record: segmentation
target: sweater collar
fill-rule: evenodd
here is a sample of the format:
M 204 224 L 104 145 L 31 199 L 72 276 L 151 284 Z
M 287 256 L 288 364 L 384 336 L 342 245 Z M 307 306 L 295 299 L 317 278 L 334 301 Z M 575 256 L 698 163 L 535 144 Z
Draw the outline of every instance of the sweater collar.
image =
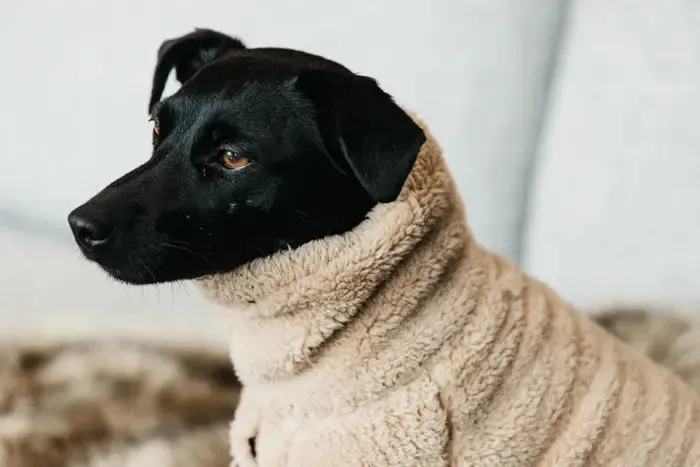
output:
M 360 225 L 346 233 L 313 241 L 296 248 L 255 260 L 230 272 L 201 278 L 196 281 L 206 296 L 224 308 L 230 324 L 232 358 L 243 379 L 273 379 L 298 373 L 308 366 L 315 352 L 363 309 L 386 280 L 422 241 L 450 214 L 462 209 L 437 143 L 426 130 L 427 139 L 421 148 L 415 164 L 397 200 L 391 203 L 377 205 Z M 243 360 L 255 360 L 255 368 L 246 376 Z M 251 334 L 257 335 L 260 339 L 250 339 Z

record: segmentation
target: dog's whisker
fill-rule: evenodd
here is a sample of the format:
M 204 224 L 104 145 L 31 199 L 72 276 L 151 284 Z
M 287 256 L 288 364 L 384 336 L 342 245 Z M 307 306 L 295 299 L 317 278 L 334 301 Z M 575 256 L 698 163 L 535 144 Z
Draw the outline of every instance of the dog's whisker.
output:
M 193 247 L 193 245 L 189 242 L 170 237 L 165 237 L 166 240 L 163 243 L 178 245 L 188 247 Z
M 312 217 L 310 214 L 298 209 L 295 210 L 295 211 L 297 215 L 296 217 L 300 220 L 307 222 L 311 222 Z
M 150 277 L 155 285 L 155 288 L 157 296 L 157 302 L 160 303 L 160 290 L 157 284 L 156 276 L 153 271 L 146 262 L 141 259 L 137 257 L 132 255 L 131 260 L 137 263 L 138 267 L 136 269 L 137 272 L 142 281 L 144 281 L 144 279 L 142 271 L 145 271 Z M 142 287 L 142 295 L 144 289 Z
M 170 284 L 171 290 L 171 308 L 173 308 L 177 295 L 177 293 L 175 287 L 173 283 Z
M 145 282 L 145 279 L 142 268 L 138 266 L 143 263 L 137 258 L 131 254 L 127 253 L 126 255 L 126 259 L 128 263 L 137 263 L 135 270 L 141 282 Z M 144 297 L 145 291 L 145 287 L 138 287 L 142 298 Z
M 215 267 L 214 263 L 206 257 L 192 249 L 185 246 L 172 243 L 168 242 L 163 242 L 158 245 L 164 248 L 170 248 L 188 253 L 195 257 L 204 261 L 210 266 Z
M 149 274 L 154 281 L 154 282 L 156 281 L 156 277 L 154 273 L 153 272 L 144 261 L 140 261 L 140 262 Z

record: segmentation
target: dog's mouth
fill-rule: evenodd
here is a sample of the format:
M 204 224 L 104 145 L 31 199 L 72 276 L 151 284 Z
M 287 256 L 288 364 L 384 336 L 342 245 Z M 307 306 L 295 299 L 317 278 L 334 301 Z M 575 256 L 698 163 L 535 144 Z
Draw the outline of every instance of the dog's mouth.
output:
M 210 261 L 204 261 L 199 253 L 195 255 L 187 251 L 164 252 L 153 248 L 146 247 L 127 251 L 112 252 L 108 255 L 96 257 L 86 254 L 86 258 L 97 265 L 116 281 L 132 285 L 148 285 L 193 279 L 221 271 Z
M 144 259 L 130 262 L 117 266 L 111 266 L 95 261 L 98 266 L 112 278 L 121 283 L 132 285 L 149 285 L 167 282 L 177 281 L 182 279 L 181 274 L 176 273 L 172 273 L 168 270 L 151 264 Z
M 155 267 L 149 266 L 144 262 L 128 262 L 124 261 L 121 265 L 107 263 L 103 260 L 94 259 L 86 255 L 86 258 L 100 267 L 105 272 L 114 279 L 120 282 L 135 285 L 142 285 L 151 284 L 158 281 L 154 274 Z
M 114 279 L 120 282 L 137 285 L 144 285 L 162 282 L 163 269 L 163 261 L 167 259 L 162 253 L 151 247 L 140 247 L 132 245 L 126 249 L 118 245 L 110 244 L 102 245 L 98 248 L 89 248 L 79 243 L 80 250 L 86 260 L 96 265 Z

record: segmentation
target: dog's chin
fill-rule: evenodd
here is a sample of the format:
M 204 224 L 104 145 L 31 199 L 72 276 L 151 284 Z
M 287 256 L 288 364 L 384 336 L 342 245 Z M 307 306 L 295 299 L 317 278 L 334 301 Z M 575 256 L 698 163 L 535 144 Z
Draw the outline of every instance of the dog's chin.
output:
M 123 284 L 139 286 L 161 284 L 195 279 L 218 272 L 205 267 L 190 267 L 183 271 L 175 268 L 168 268 L 162 263 L 158 263 L 157 267 L 153 262 L 140 261 L 138 264 L 128 264 L 117 266 L 103 264 L 98 261 L 94 262 L 113 279 Z
M 166 282 L 168 281 L 161 280 L 149 274 L 145 274 L 140 271 L 135 271 L 125 268 L 115 268 L 102 265 L 98 263 L 101 269 L 102 269 L 113 279 L 121 283 L 129 285 L 151 285 Z
M 172 252 L 150 251 L 146 248 L 134 248 L 127 250 L 114 250 L 100 254 L 83 254 L 87 260 L 96 264 L 113 279 L 121 283 L 132 285 L 152 285 L 198 279 L 204 277 L 231 271 L 251 261 L 264 255 L 265 251 L 260 248 L 260 254 L 253 254 L 251 249 L 242 249 L 237 252 L 224 252 L 217 257 L 211 256 L 207 257 L 193 250 Z M 291 249 L 291 243 L 285 242 L 286 247 Z M 271 248 L 273 254 L 280 249 Z

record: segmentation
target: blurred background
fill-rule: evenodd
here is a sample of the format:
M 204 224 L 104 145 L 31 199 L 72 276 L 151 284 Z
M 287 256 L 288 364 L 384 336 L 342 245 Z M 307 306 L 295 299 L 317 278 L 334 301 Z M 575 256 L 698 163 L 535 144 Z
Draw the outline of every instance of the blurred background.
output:
M 146 333 L 193 340 L 225 338 L 220 319 L 195 291 L 182 284 L 142 288 L 119 285 L 79 256 L 65 221 L 67 213 L 118 176 L 146 160 L 150 152 L 150 127 L 146 110 L 156 52 L 161 42 L 203 26 L 241 37 L 247 45 L 292 47 L 327 56 L 374 78 L 401 103 L 424 118 L 440 141 L 466 202 L 470 223 L 481 243 L 515 261 L 584 310 L 612 304 L 633 304 L 689 311 L 700 308 L 700 2 L 696 0 L 435 0 L 430 2 L 409 0 L 185 1 L 2 0 L 0 10 L 0 334 L 132 335 Z M 166 92 L 177 89 L 173 79 Z

